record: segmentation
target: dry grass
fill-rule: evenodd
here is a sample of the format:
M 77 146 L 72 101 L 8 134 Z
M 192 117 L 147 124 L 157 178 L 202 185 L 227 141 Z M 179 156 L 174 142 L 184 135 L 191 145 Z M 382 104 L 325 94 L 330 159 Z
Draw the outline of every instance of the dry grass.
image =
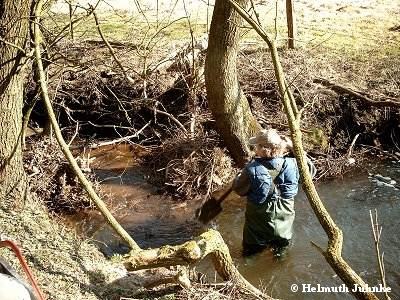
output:
M 226 299 L 235 300 L 256 300 L 261 298 L 255 296 L 240 289 L 236 286 L 230 282 L 219 284 L 194 284 L 190 290 L 183 290 L 178 292 L 175 296 L 175 300 L 228 300 Z
M 36 278 L 41 289 L 49 300 L 70 299 L 105 299 L 100 296 L 104 292 L 102 288 L 123 275 L 123 270 L 105 259 L 96 247 L 89 242 L 76 236 L 72 230 L 56 220 L 50 218 L 45 206 L 33 199 L 27 201 L 23 207 L 11 212 L 0 209 L 0 224 L 2 233 L 9 238 L 18 242 Z M 1 249 L 0 255 L 5 258 L 17 269 L 19 274 L 23 273 L 15 257 L 9 250 Z

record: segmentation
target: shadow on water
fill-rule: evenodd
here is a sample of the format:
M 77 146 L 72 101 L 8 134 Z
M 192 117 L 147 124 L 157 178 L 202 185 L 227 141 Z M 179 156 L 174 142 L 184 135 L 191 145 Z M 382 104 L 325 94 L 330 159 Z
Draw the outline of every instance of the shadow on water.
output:
M 400 183 L 400 162 L 392 162 L 382 166 L 370 166 L 343 179 L 319 184 L 317 189 L 329 212 L 344 232 L 343 256 L 370 286 L 376 286 L 380 283 L 369 214 L 369 210 L 377 208 L 380 222 L 383 227 L 381 242 L 381 249 L 384 253 L 388 287 L 392 288 L 391 299 L 400 299 L 400 268 L 397 263 L 400 252 L 400 193 L 398 189 L 379 183 L 367 174 L 382 174 Z M 311 242 L 326 248 L 327 239 L 312 210 L 304 194 L 300 192 L 296 199 L 296 217 L 294 231 L 293 245 L 286 256 L 280 260 L 276 260 L 268 250 L 249 258 L 243 258 L 241 254 L 242 226 L 243 228 L 245 200 L 238 197 L 229 199 L 224 202 L 222 213 L 210 225 L 221 232 L 241 273 L 253 284 L 262 286 L 270 295 L 286 299 L 353 299 L 352 295 L 345 293 L 302 293 L 303 284 L 312 287 L 339 287 L 343 284 Z M 157 247 L 165 244 L 176 245 L 188 240 L 205 229 L 193 219 L 195 207 L 191 207 L 191 202 L 179 203 L 158 194 L 156 188 L 147 183 L 141 171 L 135 167 L 135 162 L 130 149 L 118 149 L 96 152 L 96 173 L 99 177 L 105 190 L 112 195 L 110 205 L 113 213 L 142 248 Z M 108 255 L 126 252 L 126 248 L 108 227 L 96 212 L 90 212 L 83 216 L 77 216 L 76 226 L 97 240 L 102 250 Z M 203 264 L 198 268 L 210 278 L 214 278 L 214 271 L 209 271 L 209 265 Z M 300 287 L 297 293 L 291 292 L 291 287 L 294 283 Z

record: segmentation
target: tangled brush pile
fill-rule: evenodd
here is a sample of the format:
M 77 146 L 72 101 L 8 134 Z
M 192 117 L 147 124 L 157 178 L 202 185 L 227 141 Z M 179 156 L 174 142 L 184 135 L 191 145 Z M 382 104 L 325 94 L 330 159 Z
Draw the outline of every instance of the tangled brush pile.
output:
M 229 181 L 234 175 L 235 171 L 232 165 L 232 161 L 225 151 L 218 146 L 219 141 L 216 136 L 212 135 L 200 134 L 192 138 L 181 134 L 167 140 L 160 146 L 158 150 L 153 152 L 148 160 L 153 168 L 153 174 L 160 174 L 153 179 L 158 184 L 163 183 L 172 194 L 181 198 L 190 199 L 202 194 L 207 194 Z
M 25 151 L 24 156 L 24 163 L 25 169 L 28 175 L 31 192 L 35 194 L 40 199 L 45 203 L 49 210 L 58 213 L 72 213 L 80 209 L 92 207 L 92 204 L 66 160 L 59 146 L 56 142 L 46 138 L 42 138 L 30 144 L 31 149 Z M 96 190 L 100 190 L 93 173 L 87 172 L 86 175 L 91 182 Z

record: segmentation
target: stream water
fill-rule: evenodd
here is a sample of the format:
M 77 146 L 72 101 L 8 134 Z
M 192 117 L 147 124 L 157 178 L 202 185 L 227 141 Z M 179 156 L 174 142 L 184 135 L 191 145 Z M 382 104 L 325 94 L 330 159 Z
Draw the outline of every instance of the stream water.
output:
M 379 174 L 397 181 L 397 187 L 400 181 L 400 161 L 394 161 L 378 166 L 369 166 L 342 179 L 318 184 L 317 189 L 327 208 L 344 233 L 343 256 L 360 276 L 372 287 L 378 286 L 380 281 L 370 221 L 369 210 L 377 209 L 382 230 L 381 249 L 384 253 L 387 284 L 393 291 L 389 295 L 394 299 L 400 299 L 400 269 L 399 265 L 400 243 L 400 193 L 398 189 L 377 179 L 372 175 Z M 294 231 L 293 245 L 286 256 L 279 260 L 274 259 L 270 252 L 266 251 L 249 258 L 242 258 L 241 253 L 241 241 L 244 216 L 245 200 L 237 197 L 226 200 L 221 214 L 209 225 L 219 230 L 223 236 L 240 271 L 251 283 L 262 286 L 269 295 L 285 299 L 353 299 L 349 293 L 319 293 L 303 292 L 303 285 L 307 287 L 339 287 L 343 284 L 316 248 L 311 245 L 311 241 L 325 249 L 327 242 L 326 236 L 318 222 L 304 194 L 300 192 L 296 199 L 296 217 Z M 113 196 L 108 204 L 113 213 L 122 224 L 134 237 L 141 247 L 155 247 L 165 244 L 179 244 L 200 233 L 205 228 L 193 219 L 194 209 L 191 204 L 177 203 L 157 193 L 157 189 L 147 183 L 142 173 L 135 166 L 134 151 L 127 146 L 105 149 L 92 154 L 96 159 L 95 168 L 104 188 Z M 74 224 L 97 241 L 106 254 L 127 251 L 96 212 L 90 212 L 75 217 Z M 213 279 L 214 273 L 206 262 L 198 268 Z M 300 288 L 295 294 L 291 288 L 295 283 Z
M 368 178 L 368 171 L 375 174 L 379 173 L 398 181 L 400 177 L 400 164 L 397 162 L 363 171 L 348 176 L 344 179 L 318 184 L 317 189 L 329 212 L 342 230 L 344 235 L 343 256 L 370 286 L 377 286 L 379 282 L 379 276 L 370 220 L 369 210 L 377 209 L 380 223 L 383 227 L 381 241 L 381 249 L 384 253 L 385 266 L 388 286 L 392 288 L 391 299 L 400 299 L 400 270 L 399 263 L 400 247 L 400 194 L 399 190 L 381 183 L 373 178 Z M 226 203 L 223 212 L 216 221 L 217 227 L 225 238 L 242 274 L 254 284 L 262 282 L 268 293 L 286 299 L 354 299 L 347 293 L 300 293 L 304 284 L 309 284 L 313 287 L 340 287 L 342 282 L 333 271 L 316 248 L 311 245 L 311 241 L 325 249 L 327 242 L 326 236 L 318 222 L 303 192 L 296 197 L 296 217 L 294 231 L 293 245 L 284 259 L 277 261 L 269 252 L 264 252 L 250 259 L 245 259 L 240 256 L 241 231 L 244 217 L 243 202 L 239 200 Z M 291 292 L 292 284 L 297 284 L 300 292 L 295 293 Z

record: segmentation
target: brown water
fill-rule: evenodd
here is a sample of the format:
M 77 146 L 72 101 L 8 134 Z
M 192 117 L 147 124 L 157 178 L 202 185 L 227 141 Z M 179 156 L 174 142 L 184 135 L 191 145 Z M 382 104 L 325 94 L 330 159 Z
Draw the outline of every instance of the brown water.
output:
M 400 192 L 395 188 L 383 185 L 368 177 L 368 172 L 388 176 L 400 182 L 400 162 L 392 162 L 383 166 L 369 167 L 343 179 L 317 185 L 318 191 L 327 208 L 344 233 L 344 244 L 343 255 L 353 268 L 372 286 L 377 286 L 379 278 L 368 210 L 377 208 L 379 214 L 380 222 L 383 226 L 381 249 L 384 253 L 388 287 L 392 287 L 391 299 L 400 299 L 400 269 L 399 265 L 400 243 Z M 339 287 L 342 283 L 318 251 L 311 244 L 311 240 L 325 249 L 327 240 L 304 195 L 301 191 L 296 199 L 296 215 L 293 244 L 288 253 L 282 260 L 275 260 L 269 250 L 250 258 L 242 258 L 241 253 L 241 241 L 245 201 L 239 198 L 233 198 L 225 201 L 223 212 L 209 225 L 219 230 L 223 236 L 240 271 L 249 281 L 256 285 L 262 285 L 270 295 L 285 299 L 353 299 L 348 293 L 302 293 L 302 284 L 309 284 L 313 287 Z M 112 202 L 107 204 L 113 208 L 112 212 L 122 224 L 134 237 L 141 247 L 155 247 L 165 244 L 179 244 L 198 234 L 205 229 L 193 219 L 194 211 L 192 204 L 179 203 L 157 194 L 157 189 L 147 183 L 142 172 L 138 169 L 132 149 L 126 145 L 118 148 L 103 149 L 96 153 L 96 172 L 103 181 L 103 186 L 112 196 Z M 106 254 L 127 251 L 97 213 L 92 212 L 77 217 L 76 223 L 82 230 L 92 235 Z M 209 265 L 203 263 L 199 269 L 214 278 Z M 297 284 L 300 289 L 297 293 L 290 292 L 292 284 Z
M 95 161 L 91 166 L 101 182 L 103 189 L 109 196 L 106 204 L 116 218 L 135 239 L 142 248 L 157 247 L 166 244 L 180 244 L 190 239 L 200 231 L 201 225 L 193 219 L 195 206 L 188 206 L 186 202 L 178 202 L 160 194 L 157 188 L 147 182 L 145 172 L 138 167 L 138 162 L 143 153 L 140 149 L 126 145 L 112 146 L 96 150 L 91 153 L 91 157 L 95 157 Z M 88 211 L 74 216 L 69 219 L 80 232 L 84 232 L 98 242 L 103 252 L 110 255 L 116 252 L 122 253 L 127 251 L 126 247 L 104 221 L 103 217 L 96 211 Z

